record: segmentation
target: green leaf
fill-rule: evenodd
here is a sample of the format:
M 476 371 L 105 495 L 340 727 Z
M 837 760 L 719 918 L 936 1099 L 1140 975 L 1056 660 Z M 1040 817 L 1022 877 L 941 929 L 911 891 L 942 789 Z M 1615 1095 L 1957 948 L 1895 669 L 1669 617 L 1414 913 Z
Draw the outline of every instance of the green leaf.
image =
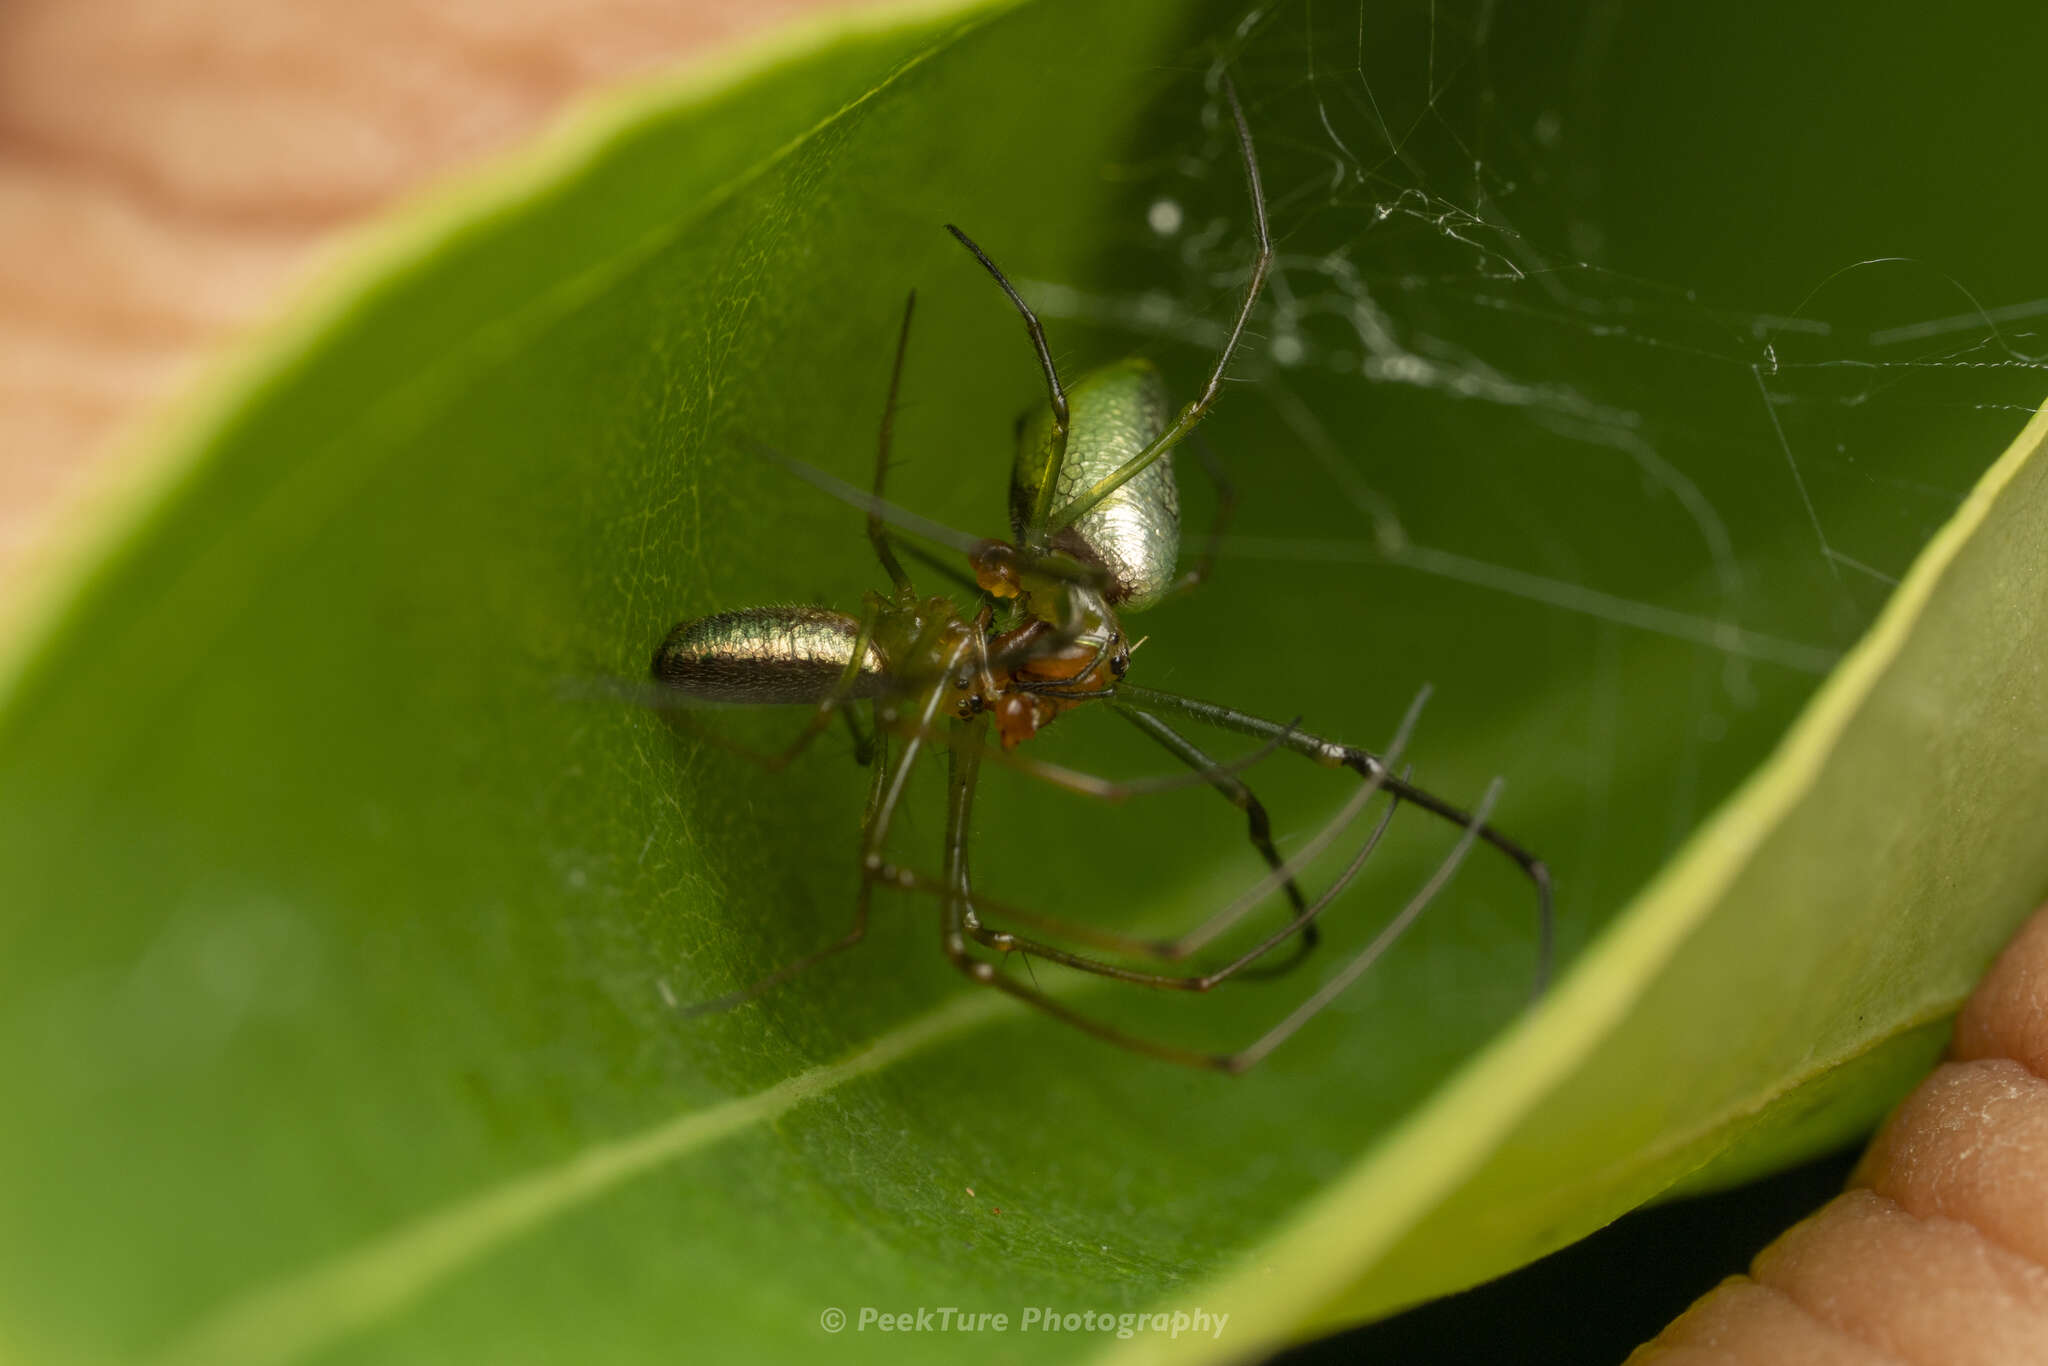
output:
M 1935 80 L 1887 139 L 1755 98 L 1848 100 L 1784 75 L 1846 21 L 1817 12 L 1764 45 L 1644 18 L 1615 37 L 1628 80 L 1596 84 L 1534 16 L 1422 3 L 1358 11 L 1041 0 L 869 11 L 605 103 L 515 162 L 400 220 L 140 458 L 151 474 L 13 609 L 0 648 L 0 1069 L 18 1121 L 0 1128 L 0 1343 L 32 1361 L 742 1357 L 953 1358 L 959 1336 L 861 1328 L 861 1309 L 1000 1311 L 1009 1329 L 969 1345 L 1013 1360 L 1235 1354 L 1505 1271 L 1663 1192 L 1767 1169 L 1866 1126 L 1935 1053 L 1945 1017 L 2048 880 L 2043 765 L 2043 422 L 1983 473 L 2039 393 L 2024 331 L 2031 200 L 1958 217 L 1930 181 L 1885 200 L 1888 243 L 1974 270 L 1990 314 L 1935 268 L 1861 266 L 1856 195 L 1899 150 L 1949 93 Z M 938 225 L 967 227 L 1041 307 L 1068 377 L 1141 349 L 1183 394 L 1201 381 L 1248 259 L 1245 189 L 1208 75 L 1227 61 L 1257 133 L 1283 259 L 1253 347 L 1205 433 L 1242 493 L 1214 584 L 1143 617 L 1133 678 L 1380 744 L 1425 682 L 1435 691 L 1407 753 L 1423 783 L 1462 803 L 1505 774 L 1497 820 L 1557 870 L 1567 975 L 1525 1012 L 1535 938 L 1527 883 L 1479 857 L 1379 967 L 1249 1076 L 1199 1075 L 1119 1052 L 963 981 L 937 954 L 928 900 L 881 898 L 867 943 L 735 1012 L 678 1015 L 841 934 L 850 917 L 864 779 L 838 735 L 771 775 L 623 697 L 674 620 L 756 602 L 857 602 L 877 578 L 857 514 L 737 445 L 742 436 L 863 479 L 905 291 L 920 289 L 889 496 L 957 527 L 999 532 L 1013 418 L 1043 396 L 1014 314 Z M 1239 814 L 1197 789 L 1106 808 L 994 772 L 975 824 L 977 881 L 1003 900 L 1154 929 L 1190 921 L 1256 875 Z M 1170 999 L 1028 968 L 1076 1008 L 1203 1047 L 1248 1041 L 1369 940 L 1455 836 L 1410 812 L 1328 919 L 1326 949 L 1283 980 Z M 1251 776 L 1295 849 L 1355 790 L 1343 777 L 1268 759 Z M 1128 727 L 1081 710 L 1033 744 L 1049 759 L 1114 774 L 1161 770 Z M 1023 1331 L 1025 1310 L 1229 1313 L 1222 1335 Z M 943 791 L 930 774 L 910 790 L 896 852 L 935 867 Z M 1946 70 L 1942 48 L 1904 23 L 1869 25 L 1871 85 L 1899 58 Z M 1566 160 L 1545 116 L 1627 102 Z M 1825 176 L 1755 128 L 1828 135 Z M 707 721 L 755 744 L 787 737 L 795 716 Z
M 2043 704 L 2048 592 L 2048 410 L 2031 424 L 1922 555 L 1871 633 L 1838 669 L 1770 759 L 1652 883 L 1544 1008 L 1490 1049 L 1300 1218 L 1251 1257 L 1242 1281 L 1204 1288 L 1214 1302 L 1251 1302 L 1279 1334 L 1308 1314 L 1337 1323 L 1375 1315 L 1463 1280 L 1508 1270 L 1582 1234 L 1720 1159 L 1722 1172 L 1753 1169 L 1881 1106 L 1925 1071 L 1946 1039 L 1946 1021 L 2010 926 L 2010 908 L 2032 905 L 2048 878 L 2032 815 L 2048 810 L 2048 773 L 2030 736 Z

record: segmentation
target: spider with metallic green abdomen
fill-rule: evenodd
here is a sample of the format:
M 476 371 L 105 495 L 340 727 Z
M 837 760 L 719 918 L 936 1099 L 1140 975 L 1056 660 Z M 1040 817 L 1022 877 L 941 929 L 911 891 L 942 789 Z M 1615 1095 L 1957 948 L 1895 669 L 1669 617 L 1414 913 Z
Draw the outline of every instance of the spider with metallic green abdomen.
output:
M 880 428 L 872 492 L 764 453 L 867 512 L 867 533 L 891 589 L 869 593 L 858 617 L 815 607 L 762 607 L 679 623 L 653 656 L 656 686 L 672 705 L 729 702 L 810 704 L 810 721 L 790 745 L 764 762 L 783 767 L 841 715 L 854 732 L 856 757 L 874 769 L 864 816 L 853 924 L 838 940 L 694 1011 L 727 1008 L 752 998 L 863 939 L 877 886 L 935 897 L 942 909 L 944 953 L 963 974 L 1104 1039 L 1167 1060 L 1239 1073 L 1262 1059 L 1363 973 L 1439 892 L 1475 841 L 1508 856 L 1534 885 L 1539 915 L 1538 987 L 1548 973 L 1552 932 L 1551 879 L 1542 861 L 1488 824 L 1492 791 L 1470 813 L 1410 783 L 1391 767 L 1414 710 L 1385 757 L 1220 705 L 1134 685 L 1121 618 L 1202 582 L 1235 498 L 1219 467 L 1203 453 L 1220 497 L 1216 525 L 1196 566 L 1177 573 L 1180 513 L 1172 455 L 1214 406 L 1274 258 L 1254 145 L 1234 88 L 1222 80 L 1249 185 L 1257 248 L 1242 303 L 1201 394 L 1174 413 L 1157 369 L 1143 359 L 1124 360 L 1063 386 L 1038 319 L 992 260 L 957 227 L 947 228 L 993 277 L 1022 318 L 1044 376 L 1048 403 L 1021 423 L 1009 499 L 1012 540 L 977 540 L 932 524 L 883 500 L 883 484 L 915 297 L 906 305 Z M 968 834 L 981 763 L 987 757 L 1076 792 L 1112 800 L 1176 785 L 1209 785 L 1246 814 L 1249 838 L 1270 869 L 1264 879 L 1188 933 L 1162 941 L 1074 923 L 977 896 L 968 873 Z M 1244 1048 L 1220 1055 L 1130 1034 L 999 971 L 975 949 L 1025 953 L 1081 971 L 1156 989 L 1204 992 L 1230 979 L 1270 971 L 1267 956 L 1291 939 L 1303 955 L 1316 944 L 1316 919 L 1359 873 L 1402 803 L 1462 827 L 1457 844 L 1372 943 L 1290 1014 Z M 1094 702 L 1114 711 L 1189 767 L 1186 777 L 1119 784 L 1012 752 L 1064 712 Z M 1363 786 L 1301 851 L 1283 859 L 1272 842 L 1266 811 L 1238 773 L 1278 748 L 1357 773 Z M 884 846 L 911 772 L 935 743 L 950 759 L 944 873 L 935 878 L 889 861 Z M 1278 892 L 1292 910 L 1287 923 L 1209 972 L 1173 971 Z M 1345 833 L 1378 795 L 1389 799 L 1385 812 L 1332 884 L 1310 900 L 1295 873 Z M 1251 735 L 1264 746 L 1244 761 L 1219 765 L 1165 718 Z M 931 566 L 975 596 L 965 613 L 949 596 L 920 596 L 898 550 Z M 968 573 L 899 532 L 966 552 Z M 865 732 L 853 716 L 863 701 L 871 713 Z M 1033 938 L 990 921 L 1030 928 Z

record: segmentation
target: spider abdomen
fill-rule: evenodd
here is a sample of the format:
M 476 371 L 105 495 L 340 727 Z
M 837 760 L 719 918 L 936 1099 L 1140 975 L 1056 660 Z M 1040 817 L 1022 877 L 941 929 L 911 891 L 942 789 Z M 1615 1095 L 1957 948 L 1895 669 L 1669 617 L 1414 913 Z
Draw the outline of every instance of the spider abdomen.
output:
M 651 670 L 656 682 L 694 698 L 710 702 L 815 703 L 833 692 L 852 660 L 861 635 L 860 621 L 849 615 L 814 606 L 793 605 L 741 609 L 678 623 L 655 652 Z M 889 667 L 884 653 L 870 640 L 848 697 L 871 697 L 881 692 Z
M 1113 601 L 1126 610 L 1141 610 L 1162 598 L 1175 581 L 1180 529 L 1179 500 L 1170 452 L 1120 486 L 1069 526 L 1065 534 L 1111 574 Z M 1153 364 L 1135 357 L 1092 371 L 1069 389 L 1070 429 L 1052 506 L 1055 511 L 1137 456 L 1165 430 L 1172 416 L 1163 381 Z M 1043 408 L 1027 418 L 1021 430 L 1011 492 L 1011 514 L 1016 533 L 1021 539 L 1052 436 L 1051 416 Z

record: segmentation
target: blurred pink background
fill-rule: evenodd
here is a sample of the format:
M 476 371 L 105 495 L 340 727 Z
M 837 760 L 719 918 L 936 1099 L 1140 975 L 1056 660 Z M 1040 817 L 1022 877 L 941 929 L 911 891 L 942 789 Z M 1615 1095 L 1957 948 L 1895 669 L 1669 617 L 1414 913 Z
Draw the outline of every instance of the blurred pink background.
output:
M 113 458 L 123 432 L 193 377 L 212 354 L 276 313 L 348 229 L 430 182 L 528 138 L 579 96 L 845 0 L 366 0 L 316 5 L 248 0 L 8 0 L 0 6 L 0 598 L 15 589 L 36 546 L 98 481 L 121 478 Z

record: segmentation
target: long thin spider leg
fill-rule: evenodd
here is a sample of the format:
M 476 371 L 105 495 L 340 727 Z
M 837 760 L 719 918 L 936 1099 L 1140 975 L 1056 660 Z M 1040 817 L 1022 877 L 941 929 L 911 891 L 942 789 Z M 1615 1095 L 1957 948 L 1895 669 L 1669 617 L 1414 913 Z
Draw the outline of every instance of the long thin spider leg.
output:
M 983 591 L 973 576 L 957 564 L 914 542 L 906 541 L 898 549 L 949 580 L 969 594 L 978 594 Z
M 744 988 L 682 1008 L 679 1013 L 684 1019 L 732 1009 L 791 979 L 817 963 L 859 943 L 864 938 L 869 919 L 874 881 L 864 871 L 856 896 L 855 914 L 850 928 L 839 939 L 786 964 Z M 902 787 L 902 775 L 906 773 L 916 754 L 908 747 L 892 778 L 886 736 L 878 735 L 876 762 L 863 819 L 863 830 L 885 832 Z M 879 843 L 871 838 L 863 838 L 864 850 Z
M 1223 773 L 1206 753 L 1157 717 L 1111 702 L 1111 709 L 1185 764 L 1207 777 L 1207 781 L 1223 798 L 1246 815 L 1248 838 L 1271 870 L 1280 870 L 1284 861 L 1272 842 L 1269 814 L 1250 787 L 1233 774 Z M 1289 903 L 1297 915 L 1303 911 L 1306 903 L 1296 879 L 1290 874 L 1282 884 Z M 1320 933 L 1311 922 L 1303 931 L 1301 953 L 1280 968 L 1290 967 L 1314 948 Z
M 966 942 L 973 931 L 973 898 L 967 860 L 967 835 L 979 758 L 977 746 L 952 748 L 946 843 L 946 877 L 941 893 L 944 906 L 942 941 L 949 960 L 970 980 L 1002 991 L 1096 1037 L 1130 1050 L 1169 1061 L 1236 1074 L 1248 1070 L 1313 1018 L 1382 956 L 1444 888 L 1467 854 L 1496 797 L 1499 783 L 1492 785 L 1456 846 L 1392 921 L 1329 982 L 1246 1048 L 1227 1054 L 1214 1054 L 1133 1034 L 1073 1009 L 1035 987 L 1006 978 L 991 964 L 972 955 Z M 1206 990 L 1216 979 L 1167 978 L 1115 969 L 1104 973 L 1123 980 L 1190 990 Z M 1340 884 L 1362 867 L 1385 828 L 1384 818 L 1368 845 L 1357 855 Z M 1334 888 L 1314 905 L 1316 911 L 1339 890 Z M 1076 956 L 1053 952 L 1051 961 L 1071 960 Z M 1259 949 L 1238 961 L 1250 962 Z
M 942 947 L 949 961 L 972 982 L 996 989 L 1096 1037 L 1142 1054 L 1187 1065 L 1221 1068 L 1222 1060 L 1199 1051 L 1139 1037 L 1073 1010 L 1034 986 L 1000 974 L 994 965 L 974 956 L 968 946 L 966 923 L 972 896 L 968 864 L 968 835 L 980 759 L 984 746 L 977 742 L 950 746 L 948 809 L 945 842 L 946 877 L 942 891 Z M 986 715 L 955 724 L 974 731 L 986 730 Z
M 732 440 L 742 448 L 847 504 L 863 510 L 901 531 L 970 556 L 982 550 L 988 538 L 974 536 L 929 519 L 807 463 L 789 456 L 774 447 L 744 435 L 735 435 Z
M 1478 838 L 1501 788 L 1496 778 L 1468 818 L 1458 842 L 1430 878 L 1408 903 L 1354 959 L 1306 1000 L 1252 1044 L 1219 1060 L 1218 1064 L 1223 1071 L 1239 1074 L 1255 1065 L 1331 1003 L 1372 966 L 1399 939 L 1450 880 Z
M 1149 936 L 1137 935 L 1059 917 L 977 894 L 973 906 L 1002 922 L 1030 926 L 1041 932 L 1136 958 L 1175 961 L 1170 945 Z M 1196 978 L 1145 973 L 1071 953 L 1047 941 L 1035 940 L 986 925 L 973 908 L 965 915 L 966 928 L 980 943 L 1002 950 L 1035 953 L 1077 969 L 1152 985 L 1180 986 Z M 1249 953 L 1227 975 L 1244 975 L 1242 967 L 1306 926 L 1351 882 L 1377 845 L 1399 802 L 1392 802 L 1343 874 L 1325 892 Z M 876 881 L 895 890 L 943 898 L 951 892 L 945 881 L 908 867 L 885 862 L 877 871 Z
M 1144 938 L 1066 920 L 980 897 L 977 904 L 1004 920 L 1106 950 L 1167 962 L 1179 962 L 1212 940 L 1263 901 L 1351 827 L 1385 784 L 1370 777 L 1309 842 L 1190 934 L 1171 940 Z M 1392 815 L 1392 806 L 1378 828 L 1333 887 L 1236 966 L 1234 972 L 1307 924 L 1359 872 Z M 978 934 L 981 941 L 999 949 L 1026 948 L 1083 970 L 1117 977 L 1127 970 L 1089 960 L 1078 961 L 1050 944 L 1011 937 L 1007 945 Z M 940 895 L 945 889 L 913 870 L 891 867 L 884 880 L 894 887 Z M 1414 699 L 1388 750 L 1395 755 L 1405 746 L 1428 695 L 1426 688 Z M 1179 983 L 1190 979 L 1175 977 L 1148 984 Z
M 860 624 L 848 662 L 832 688 L 816 704 L 803 730 L 781 751 L 757 758 L 769 772 L 779 772 L 792 762 L 829 726 L 834 712 L 841 709 L 851 697 L 861 677 L 861 667 L 873 638 L 880 606 L 871 599 L 863 609 Z
M 1116 697 L 1119 690 L 1115 687 L 1088 689 L 1074 689 L 1034 681 L 1027 685 L 1020 685 L 1018 690 L 1038 695 L 1045 695 L 1068 701 L 1103 700 Z
M 973 904 L 1006 922 L 1033 926 L 1045 933 L 1091 945 L 1109 952 L 1123 953 L 1136 957 L 1156 956 L 1156 941 L 1145 937 L 1060 919 L 1040 912 L 983 897 L 977 894 Z M 877 881 L 896 890 L 943 898 L 950 891 L 944 882 L 918 870 L 886 863 L 877 873 Z
M 875 754 L 878 734 L 871 734 L 863 731 L 855 715 L 855 708 L 841 705 L 838 710 L 850 734 L 856 763 L 864 767 L 872 762 Z
M 1204 767 L 1190 772 L 1145 779 L 1117 781 L 1014 754 L 988 744 L 984 732 L 954 725 L 946 736 L 911 728 L 901 721 L 892 725 L 878 722 L 900 736 L 945 743 L 954 747 L 969 744 L 979 746 L 979 758 L 991 759 L 1031 777 L 1077 794 L 1113 803 L 1186 787 L 1235 782 L 1235 774 L 1270 756 L 1279 746 L 1275 740 L 1236 760 L 1219 763 L 1201 756 Z M 1175 962 L 1187 955 L 1175 944 L 1060 919 L 1019 907 L 1003 905 L 998 909 L 1005 919 L 1111 951 Z M 944 888 L 913 870 L 891 864 L 878 871 L 878 880 L 898 889 L 942 895 Z M 1296 864 L 1275 863 L 1273 875 L 1259 883 L 1246 905 L 1256 904 L 1277 887 L 1286 886 L 1297 910 L 1302 906 L 1293 879 Z M 1305 853 L 1303 861 L 1319 852 L 1326 840 Z M 1364 806 L 1361 798 L 1352 811 Z
M 1365 774 L 1366 780 L 1330 821 L 1279 866 L 1193 930 L 1160 945 L 1161 956 L 1170 961 L 1182 961 L 1202 949 L 1241 920 L 1272 894 L 1280 874 L 1292 875 L 1308 865 L 1349 829 L 1386 784 L 1386 777 Z M 1412 701 L 1389 746 L 1388 756 L 1394 759 L 1404 749 L 1428 698 L 1428 688 L 1423 688 Z
M 955 225 L 949 223 L 944 226 L 976 259 L 995 280 L 1021 316 L 1044 374 L 1053 422 L 1052 439 L 1027 526 L 1034 534 L 1043 523 L 1063 461 L 1069 429 L 1068 401 L 1059 379 L 1040 321 L 1004 274 L 977 244 Z
M 1296 931 L 1311 926 L 1325 905 L 1357 877 L 1396 812 L 1391 805 L 1344 873 L 1308 907 L 1299 907 L 1294 919 L 1220 972 L 1192 976 L 1137 972 L 1061 951 L 1057 946 L 992 932 L 998 938 L 982 938 L 992 948 L 1023 948 L 1082 971 L 1169 989 L 1203 991 L 1241 971 Z M 1387 783 L 1385 776 L 1368 776 L 1353 795 L 1309 841 L 1193 931 L 1172 940 L 1155 940 L 1144 955 L 1177 964 L 1228 930 L 1346 832 Z M 1400 754 L 1431 692 L 1425 688 L 1416 694 L 1389 748 L 1389 754 Z M 1047 924 L 1048 917 L 1020 917 L 1020 922 L 1069 938 L 1084 938 L 1067 927 Z
M 1123 695 L 1144 708 L 1163 711 L 1256 738 L 1270 738 L 1285 731 L 1284 747 L 1329 767 L 1347 767 L 1369 780 L 1377 779 L 1390 794 L 1460 827 L 1472 822 L 1468 812 L 1390 772 L 1388 761 L 1361 749 L 1216 704 L 1126 684 L 1120 689 Z M 1531 852 L 1484 821 L 1475 826 L 1477 836 L 1513 861 L 1534 886 L 1538 904 L 1538 962 L 1534 990 L 1540 994 L 1549 980 L 1554 952 L 1554 913 L 1552 879 L 1546 864 Z
M 882 724 L 900 737 L 916 734 L 924 740 L 953 745 L 979 743 L 985 758 L 1056 788 L 1108 804 L 1119 804 L 1135 798 L 1196 787 L 1235 783 L 1235 775 L 1261 762 L 1283 747 L 1279 741 L 1271 739 L 1246 754 L 1230 761 L 1214 761 L 1194 750 L 1199 760 L 1189 760 L 1191 771 L 1134 779 L 1107 779 L 1081 770 L 1025 756 L 988 744 L 985 738 L 973 738 L 956 730 L 943 734 L 927 729 L 918 731 L 911 722 L 900 719 Z
M 976 559 L 1001 542 L 972 535 L 927 518 L 805 462 L 789 456 L 774 447 L 742 434 L 731 437 L 735 445 L 773 464 L 840 501 L 863 510 L 909 536 L 917 537 Z M 1104 592 L 1111 586 L 1107 570 L 1084 563 L 1060 550 L 1041 553 L 1024 552 L 1022 569 L 1055 580 L 1085 584 Z
M 1229 366 L 1243 336 L 1274 259 L 1264 193 L 1251 135 L 1233 84 L 1224 76 L 1221 82 L 1234 121 L 1251 194 L 1257 246 L 1242 304 L 1202 394 L 1182 409 L 1171 426 L 1140 453 L 1051 513 L 1042 530 L 1057 532 L 1088 512 L 1122 485 L 1164 456 L 1199 424 L 1219 395 Z
M 733 1008 L 790 979 L 819 962 L 862 941 L 867 929 L 873 889 L 888 868 L 883 852 L 893 818 L 924 745 L 920 734 L 914 733 L 904 742 L 902 753 L 893 766 L 888 761 L 885 739 L 864 818 L 859 887 L 853 924 L 841 938 L 791 962 L 742 989 L 686 1008 L 683 1014 L 691 1016 Z M 931 688 L 920 709 L 920 731 L 930 727 L 947 694 L 945 688 Z M 947 659 L 948 670 L 957 662 L 960 651 L 956 649 Z
M 886 401 L 879 427 L 873 485 L 874 498 L 879 502 L 883 494 L 901 380 L 916 298 L 915 289 L 908 293 L 891 371 Z M 914 592 L 912 581 L 894 552 L 886 523 L 872 505 L 867 511 L 867 533 L 879 561 L 901 596 L 907 596 Z
M 1072 952 L 1052 944 L 986 926 L 970 910 L 968 918 L 968 933 L 979 942 L 1004 953 L 1023 952 L 1075 969 L 1122 982 L 1151 988 L 1205 993 L 1231 978 L 1255 975 L 1247 970 L 1282 942 L 1313 927 L 1317 917 L 1349 886 L 1379 845 L 1398 807 L 1398 799 L 1389 802 L 1388 808 L 1341 875 L 1313 901 L 1306 905 L 1285 925 L 1273 931 L 1221 967 L 1204 973 L 1164 973 L 1132 968 Z

